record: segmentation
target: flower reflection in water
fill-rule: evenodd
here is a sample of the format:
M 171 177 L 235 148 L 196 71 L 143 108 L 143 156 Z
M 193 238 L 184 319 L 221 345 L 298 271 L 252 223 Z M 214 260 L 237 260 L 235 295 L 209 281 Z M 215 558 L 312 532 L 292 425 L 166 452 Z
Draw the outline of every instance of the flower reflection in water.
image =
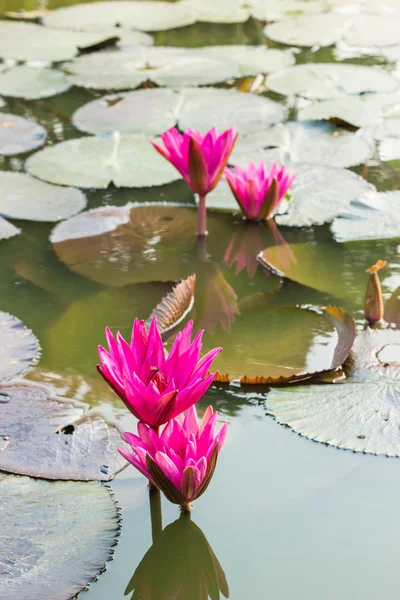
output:
M 202 531 L 191 519 L 190 513 L 182 513 L 178 519 L 169 525 L 162 531 L 155 532 L 153 526 L 153 544 L 147 552 L 136 569 L 125 591 L 125 596 L 132 594 L 130 600 L 208 600 L 219 600 L 222 594 L 225 598 L 229 598 L 229 590 L 225 574 L 219 562 Z

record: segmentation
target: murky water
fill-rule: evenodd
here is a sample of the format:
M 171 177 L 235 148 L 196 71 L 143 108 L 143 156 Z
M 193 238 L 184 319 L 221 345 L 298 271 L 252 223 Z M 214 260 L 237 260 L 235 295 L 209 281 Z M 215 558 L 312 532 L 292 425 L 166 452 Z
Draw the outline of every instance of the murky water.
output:
M 122 508 L 123 526 L 113 561 L 107 565 L 107 570 L 81 597 L 90 600 L 119 600 L 124 597 L 191 600 L 207 598 L 205 591 L 215 585 L 222 566 L 232 600 L 274 598 L 369 600 L 396 595 L 398 576 L 400 520 L 397 507 L 400 490 L 400 462 L 391 459 L 337 450 L 310 441 L 277 424 L 265 409 L 266 388 L 213 387 L 199 405 L 203 411 L 210 402 L 230 424 L 227 441 L 209 492 L 196 502 L 191 519 L 203 533 L 186 521 L 179 521 L 179 510 L 162 499 L 163 532 L 155 525 L 152 538 L 149 497 L 146 481 L 129 466 L 111 485 Z M 195 242 L 168 254 L 171 276 L 155 282 L 118 281 L 119 273 L 99 277 L 86 266 L 71 270 L 57 258 L 48 239 L 53 225 L 19 222 L 24 234 L 0 245 L 0 310 L 14 314 L 36 333 L 43 350 L 40 366 L 30 377 L 53 383 L 65 394 L 99 406 L 113 419 L 117 414 L 126 427 L 134 427 L 134 419 L 126 415 L 96 373 L 97 343 L 103 343 L 105 324 L 127 336 L 134 316 L 145 318 L 168 291 L 180 265 L 183 278 L 195 268 L 203 291 L 198 299 L 197 322 L 207 328 L 206 345 L 224 344 L 236 369 L 274 356 L 276 365 L 291 344 L 293 361 L 304 367 L 304 348 L 313 348 L 314 337 L 321 336 L 327 345 L 332 332 L 315 328 L 310 315 L 306 341 L 294 316 L 292 321 L 279 308 L 300 305 L 339 305 L 353 314 L 361 324 L 366 268 L 381 258 L 387 259 L 390 268 L 383 275 L 383 286 L 386 298 L 396 290 L 400 265 L 397 240 L 336 244 L 328 227 L 278 230 L 288 244 L 280 247 L 280 259 L 298 264 L 291 281 L 267 273 L 250 258 L 239 273 L 232 253 L 232 243 L 244 248 L 240 235 L 240 220 L 210 215 L 211 230 L 208 242 L 209 262 L 198 266 Z M 70 124 L 71 113 L 94 97 L 90 92 L 73 87 L 69 92 L 36 102 L 9 100 L 9 112 L 33 118 L 46 127 L 50 144 L 83 135 Z M 261 23 L 252 20 L 242 25 L 199 25 L 155 34 L 156 44 L 194 47 L 212 44 L 265 44 Z M 128 202 L 175 202 L 193 204 L 192 196 L 181 181 L 157 188 L 89 190 L 88 209 L 110 204 L 120 206 Z M 382 191 L 399 187 L 400 180 L 389 164 L 353 168 Z M 296 62 L 334 61 L 331 48 L 313 52 L 304 49 Z M 2 0 L 0 11 L 39 8 L 36 1 Z M 23 171 L 25 156 L 0 159 L 1 169 Z M 211 294 L 220 292 L 231 298 L 231 311 L 220 314 Z M 235 308 L 250 315 L 235 331 Z M 274 245 L 269 232 L 261 231 L 261 248 Z M 273 303 L 274 319 L 265 319 L 263 309 Z M 351 62 L 382 64 L 379 56 Z M 231 348 L 229 329 L 242 341 Z M 54 0 L 46 7 L 57 8 L 70 3 Z M 146 558 L 130 586 L 131 579 L 145 554 Z M 259 328 L 256 348 L 251 332 Z M 220 590 L 227 592 L 220 575 Z

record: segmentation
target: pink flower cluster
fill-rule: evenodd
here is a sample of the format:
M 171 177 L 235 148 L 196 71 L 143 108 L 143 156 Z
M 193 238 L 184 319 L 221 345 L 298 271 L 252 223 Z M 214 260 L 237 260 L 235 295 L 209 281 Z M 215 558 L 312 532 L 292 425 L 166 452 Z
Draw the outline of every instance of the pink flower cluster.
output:
M 200 359 L 202 331 L 191 341 L 193 322 L 189 321 L 183 330 L 178 333 L 169 353 L 165 351 L 155 317 L 147 332 L 143 321 L 135 319 L 130 344 L 118 333 L 115 338 L 107 327 L 106 334 L 109 350 L 99 346 L 100 364 L 97 368 L 105 380 L 139 421 L 137 434 L 125 433 L 124 438 L 132 446 L 133 454 L 121 448 L 120 453 L 150 480 L 152 484 L 160 488 L 167 498 L 187 509 L 191 501 L 197 498 L 204 492 L 210 481 L 216 466 L 217 458 L 226 434 L 226 424 L 217 435 L 215 431 L 218 415 L 209 406 L 199 426 L 194 405 L 205 393 L 212 383 L 217 373 L 208 374 L 211 364 L 222 348 L 215 348 Z M 161 433 L 159 427 L 166 424 Z

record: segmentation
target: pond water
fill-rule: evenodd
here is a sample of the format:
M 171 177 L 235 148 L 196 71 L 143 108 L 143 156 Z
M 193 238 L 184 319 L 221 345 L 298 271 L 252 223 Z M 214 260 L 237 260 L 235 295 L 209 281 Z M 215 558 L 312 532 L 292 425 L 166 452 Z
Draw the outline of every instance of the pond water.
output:
M 176 282 L 196 272 L 195 327 L 205 327 L 204 347 L 223 346 L 225 351 L 216 367 L 232 378 L 290 375 L 329 371 L 341 329 L 312 307 L 339 306 L 354 317 L 359 331 L 363 329 L 363 301 L 367 277 L 365 270 L 382 258 L 389 264 L 381 274 L 384 298 L 395 302 L 400 281 L 399 237 L 343 243 L 335 241 L 329 223 L 300 227 L 256 225 L 245 226 L 240 215 L 216 209 L 209 210 L 207 248 L 198 248 L 195 236 L 195 199 L 181 180 L 163 185 L 139 188 L 110 185 L 104 189 L 86 188 L 87 209 L 133 203 L 130 223 L 96 236 L 80 237 L 73 232 L 49 240 L 55 224 L 9 219 L 23 233 L 0 243 L 0 310 L 13 314 L 35 333 L 43 350 L 39 364 L 26 378 L 52 387 L 58 395 L 86 402 L 123 430 L 135 431 L 135 421 L 96 373 L 97 344 L 103 344 L 105 325 L 129 337 L 134 316 L 145 320 Z M 229 424 L 228 437 L 208 492 L 195 502 L 190 521 L 180 517 L 179 509 L 162 498 L 162 530 L 156 523 L 157 499 L 153 499 L 153 538 L 147 482 L 130 465 L 109 484 L 121 508 L 122 526 L 115 552 L 104 573 L 79 596 L 85 600 L 162 599 L 196 600 L 220 597 L 210 591 L 219 572 L 219 590 L 233 600 L 275 598 L 369 600 L 397 593 L 400 522 L 397 507 L 400 490 L 400 465 L 397 458 L 353 452 L 313 441 L 276 422 L 268 402 L 269 388 L 265 385 L 215 384 L 198 405 L 201 414 L 210 403 Z M 67 92 L 37 100 L 7 97 L 5 111 L 37 122 L 46 129 L 48 146 L 85 135 L 70 122 L 75 110 L 113 90 L 73 87 Z M 264 37 L 264 22 L 252 18 L 242 24 L 200 23 L 166 31 L 151 32 L 156 46 L 202 47 L 209 45 L 264 45 L 281 50 L 289 47 Z M 367 159 L 349 169 L 382 192 L 399 189 L 400 179 L 397 163 L 380 161 L 377 148 Z M 340 62 L 333 46 L 296 49 L 295 64 Z M 1 0 L 1 12 L 60 8 L 73 2 Z M 346 64 L 383 67 L 386 72 L 393 70 L 393 63 L 375 52 L 343 59 Z M 24 173 L 27 154 L 0 157 L 0 170 Z M 292 98 L 266 89 L 260 94 L 289 108 L 288 118 L 295 121 L 298 114 Z M 340 174 L 333 171 L 322 176 L 327 196 L 339 183 Z M 233 78 L 217 87 L 245 88 L 250 80 Z M 264 249 L 263 259 L 279 272 L 271 274 L 254 257 Z M 144 210 L 136 220 L 133 210 L 146 202 Z M 185 205 L 165 208 L 164 202 Z M 392 392 L 396 406 L 398 388 Z M 321 439 L 311 431 L 309 437 Z

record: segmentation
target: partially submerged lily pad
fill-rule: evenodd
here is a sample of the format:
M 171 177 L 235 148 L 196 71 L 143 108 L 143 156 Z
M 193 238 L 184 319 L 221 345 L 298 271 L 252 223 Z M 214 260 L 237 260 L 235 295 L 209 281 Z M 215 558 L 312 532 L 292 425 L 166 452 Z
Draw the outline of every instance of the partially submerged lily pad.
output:
M 67 79 L 64 73 L 58 71 L 47 69 L 41 69 L 24 66 L 15 66 L 0 73 L 0 92 L 6 96 L 22 98 L 30 100 L 48 97 L 64 92 L 70 88 L 70 84 Z
M 136 49 L 123 52 L 106 52 L 84 55 L 65 65 L 66 72 L 70 83 L 78 86 L 95 89 L 129 89 L 137 87 L 149 79 L 160 86 L 177 86 L 206 85 L 225 81 L 240 74 L 238 66 L 235 62 L 210 56 L 196 54 L 181 48 L 157 47 L 141 47 Z
M 47 134 L 45 129 L 40 125 L 32 121 L 10 114 L 4 113 L 0 113 L 0 154 L 8 156 L 19 154 L 35 149 L 44 144 Z
M 87 188 L 106 188 L 112 182 L 118 187 L 147 187 L 166 184 L 179 178 L 179 174 L 153 147 L 149 138 L 143 137 L 122 137 L 116 135 L 112 137 L 87 137 L 66 141 L 45 149 L 30 157 L 26 164 L 28 171 L 33 175 L 51 183 Z
M 5 171 L 0 171 L 0 215 L 14 219 L 20 219 L 38 221 L 53 222 L 68 218 L 84 209 L 86 205 L 86 199 L 83 193 L 79 190 L 72 188 L 60 187 L 40 181 L 24 173 Z
M 371 239 L 381 239 L 400 238 L 400 191 L 391 191 L 389 192 L 370 192 L 361 197 L 358 201 L 354 202 L 341 214 L 334 221 L 331 227 L 333 234 L 337 242 L 347 242 Z
M 400 330 L 367 330 L 358 335 L 352 351 L 352 359 L 349 363 L 350 374 L 345 384 L 338 383 L 325 385 L 296 387 L 295 389 L 273 390 L 269 393 L 266 400 L 267 408 L 281 424 L 289 425 L 294 431 L 319 442 L 355 451 L 392 456 L 400 456 L 400 399 L 399 395 L 400 365 Z
M 45 25 L 56 28 L 83 31 L 89 29 L 93 30 L 118 25 L 145 31 L 162 31 L 192 24 L 196 19 L 197 11 L 188 3 L 180 1 L 176 2 L 151 1 L 106 1 L 104 2 L 94 2 L 87 4 L 79 4 L 72 6 L 60 8 L 51 12 L 42 19 Z
M 265 46 L 226 45 L 224 46 L 207 46 L 196 51 L 237 62 L 239 66 L 241 76 L 254 76 L 260 73 L 266 74 L 292 65 L 296 62 L 292 51 L 286 50 L 270 49 Z
M 73 124 L 83 131 L 93 134 L 103 134 L 118 131 L 125 135 L 141 133 L 148 134 L 158 134 L 177 124 L 183 130 L 189 127 L 205 131 L 214 125 L 220 132 L 234 125 L 240 134 L 256 132 L 284 119 L 286 112 L 283 106 L 268 99 L 232 90 L 205 88 L 184 88 L 180 89 L 145 89 L 101 98 L 88 103 L 77 110 L 73 116 Z
M 86 406 L 80 403 L 50 398 L 44 387 L 26 383 L 25 385 L 3 386 L 1 390 L 0 415 L 0 441 L 3 440 L 0 455 L 0 470 L 12 473 L 48 479 L 88 481 L 92 480 L 109 481 L 121 470 L 125 467 L 125 461 L 116 450 L 122 443 L 120 433 L 116 428 L 107 424 L 101 416 L 86 414 Z
M 266 84 L 271 90 L 287 96 L 302 96 L 306 98 L 324 100 L 343 96 L 345 94 L 359 94 L 369 92 L 391 92 L 397 90 L 400 86 L 400 81 L 387 72 L 377 67 L 347 64 L 325 63 L 310 63 L 296 65 L 271 74 L 267 77 Z
M 214 368 L 219 370 L 221 381 L 237 381 L 250 384 L 276 384 L 309 378 L 319 372 L 337 369 L 345 360 L 350 351 L 355 335 L 354 321 L 349 315 L 340 309 L 330 307 L 322 311 L 315 311 L 299 308 L 264 306 L 245 310 L 233 320 L 230 332 L 219 330 L 212 336 L 206 332 L 203 339 L 204 349 L 222 345 L 225 351 L 219 355 L 213 364 Z M 194 313 L 199 311 L 195 300 Z
M 30 367 L 37 363 L 40 355 L 40 348 L 38 340 L 30 330 L 26 328 L 22 322 L 17 318 L 5 312 L 0 312 L 0 332 L 2 341 L 0 355 L 0 383 L 5 382 L 17 376 L 22 375 L 28 371 Z
M 0 474 L 0 492 L 2 500 L 2 533 L 0 539 L 0 595 L 11 600 L 26 598 L 37 600 L 50 597 L 54 600 L 69 600 L 82 590 L 104 570 L 106 562 L 111 559 L 119 528 L 119 511 L 108 490 L 99 483 L 53 482 L 22 477 Z
M 301 123 L 292 121 L 287 123 L 280 123 L 267 130 L 240 137 L 237 142 L 234 152 L 230 161 L 246 165 L 249 159 L 258 164 L 263 159 L 269 164 L 276 161 L 282 164 L 305 161 L 312 163 L 337 167 L 350 167 L 363 163 L 371 157 L 375 147 L 360 136 L 327 123 L 312 121 Z

